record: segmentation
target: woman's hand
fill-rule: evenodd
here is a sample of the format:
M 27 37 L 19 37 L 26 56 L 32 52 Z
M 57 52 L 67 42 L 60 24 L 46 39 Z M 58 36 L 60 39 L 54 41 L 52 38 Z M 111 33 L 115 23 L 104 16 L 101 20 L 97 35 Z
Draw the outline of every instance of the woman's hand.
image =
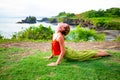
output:
M 43 58 L 49 59 L 53 58 L 52 54 L 51 56 L 47 56 Z
M 47 56 L 43 58 L 47 59 L 51 59 L 51 57 L 49 56 Z
M 55 62 L 51 62 L 53 63 L 47 64 L 47 66 L 55 66 L 59 65 Z

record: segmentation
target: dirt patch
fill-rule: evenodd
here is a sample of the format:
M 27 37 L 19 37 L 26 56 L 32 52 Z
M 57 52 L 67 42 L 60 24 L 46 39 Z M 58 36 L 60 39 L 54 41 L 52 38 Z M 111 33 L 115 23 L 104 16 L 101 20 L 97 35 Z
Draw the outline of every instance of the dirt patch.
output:
M 120 51 L 120 42 L 112 42 L 106 41 L 108 42 L 80 42 L 76 43 L 74 42 L 70 43 L 68 41 L 66 44 L 72 48 L 78 50 L 84 50 L 89 49 L 102 50 L 111 50 Z
M 120 42 L 114 42 L 109 41 L 105 42 L 65 42 L 65 46 L 67 46 L 73 49 L 78 50 L 94 49 L 97 50 L 107 50 L 120 51 Z M 47 51 L 51 51 L 51 42 L 13 42 L 9 43 L 2 43 L 1 42 L 0 47 L 10 48 L 8 47 L 17 47 L 28 48 L 33 50 L 37 50 L 45 52 Z

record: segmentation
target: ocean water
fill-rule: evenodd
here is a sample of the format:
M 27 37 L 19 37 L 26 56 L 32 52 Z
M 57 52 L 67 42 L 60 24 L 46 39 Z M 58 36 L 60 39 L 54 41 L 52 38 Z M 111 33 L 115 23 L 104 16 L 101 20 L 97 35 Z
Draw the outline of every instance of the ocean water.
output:
M 0 34 L 6 38 L 11 38 L 14 33 L 17 32 L 21 31 L 27 28 L 30 28 L 28 27 L 35 25 L 33 26 L 37 26 L 41 24 L 46 27 L 51 26 L 52 30 L 55 30 L 57 26 L 57 25 L 43 22 L 38 22 L 34 24 L 26 24 L 28 23 L 21 24 L 15 23 L 22 20 L 26 18 L 17 18 L 9 17 L 11 18 L 6 17 L 8 18 L 0 18 Z M 38 18 L 37 17 L 37 19 L 38 19 Z

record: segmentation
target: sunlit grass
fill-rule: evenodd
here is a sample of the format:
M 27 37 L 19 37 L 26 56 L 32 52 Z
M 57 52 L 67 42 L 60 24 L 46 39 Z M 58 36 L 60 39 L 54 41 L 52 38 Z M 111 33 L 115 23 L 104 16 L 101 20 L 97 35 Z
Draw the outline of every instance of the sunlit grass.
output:
M 47 64 L 51 62 L 56 61 L 57 57 L 52 58 L 54 59 L 48 60 L 42 57 L 49 56 L 51 52 L 41 52 L 36 50 L 32 50 L 33 54 L 28 55 L 24 56 L 22 56 L 22 54 L 28 51 L 29 51 L 29 49 L 25 50 L 27 49 L 18 48 L 12 47 L 14 48 L 10 48 L 4 49 L 6 48 L 0 48 L 0 80 L 120 80 L 120 52 L 107 51 L 113 56 L 109 57 L 105 57 L 94 60 L 85 61 L 81 62 L 73 61 L 75 62 L 69 62 L 64 59 L 62 60 L 61 64 L 56 67 L 50 67 L 46 66 Z

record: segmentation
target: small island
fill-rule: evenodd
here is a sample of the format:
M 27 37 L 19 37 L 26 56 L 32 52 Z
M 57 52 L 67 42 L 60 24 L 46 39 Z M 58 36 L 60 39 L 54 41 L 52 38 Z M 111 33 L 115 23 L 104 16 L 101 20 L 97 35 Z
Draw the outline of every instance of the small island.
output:
M 27 17 L 23 20 L 22 20 L 19 22 L 16 23 L 27 23 L 31 24 L 36 23 L 36 17 L 32 16 L 28 16 L 30 17 Z

